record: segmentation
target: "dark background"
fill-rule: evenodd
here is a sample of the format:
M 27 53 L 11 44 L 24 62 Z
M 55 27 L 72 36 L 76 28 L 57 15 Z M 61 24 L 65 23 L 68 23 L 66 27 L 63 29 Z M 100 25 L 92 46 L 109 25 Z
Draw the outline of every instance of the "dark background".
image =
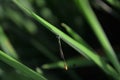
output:
M 40 69 L 42 65 L 46 63 L 51 63 L 56 62 L 60 60 L 62 60 L 59 53 L 59 47 L 58 43 L 57 36 L 55 35 L 45 28 L 39 23 L 27 15 L 20 9 L 10 0 L 0 0 L 0 25 L 2 26 L 5 33 L 8 38 L 16 51 L 17 52 L 22 63 L 35 70 L 36 67 L 40 67 Z M 89 25 L 83 15 L 78 9 L 73 0 L 31 0 L 27 3 L 31 4 L 35 12 L 49 22 L 56 26 L 67 34 L 67 32 L 61 25 L 63 22 L 67 24 L 76 32 L 81 36 L 83 37 L 85 41 L 93 47 L 101 56 L 105 56 L 102 50 L 100 45 L 97 40 Z M 103 2 L 113 10 L 112 12 L 108 12 L 102 8 L 98 1 L 99 0 L 90 0 L 90 3 L 97 17 L 109 39 L 119 58 L 119 56 L 120 46 L 119 48 L 120 42 L 119 36 L 120 32 L 119 30 L 120 22 L 120 14 L 119 16 L 120 11 L 119 7 L 114 7 L 116 6 L 112 5 L 105 0 Z M 73 65 L 67 72 L 63 69 L 58 68 L 52 69 L 42 69 L 44 73 L 45 77 L 46 77 L 50 80 L 112 80 L 111 77 L 107 76 L 99 67 L 94 65 L 90 66 L 76 67 L 76 65 Z M 5 70 L 5 74 L 0 75 L 1 80 L 13 80 L 14 76 L 12 75 L 16 74 L 11 67 L 2 62 L 0 62 L 0 67 L 4 72 Z M 77 52 L 62 41 L 61 40 L 62 43 L 63 51 L 65 55 L 66 60 L 75 57 L 79 57 L 77 56 L 83 57 Z M 56 59 L 50 59 L 44 53 L 44 51 L 48 50 L 48 52 L 49 52 L 56 56 Z M 40 46 L 34 46 L 31 40 L 35 40 L 36 44 L 41 44 L 42 46 L 41 48 L 43 48 L 47 49 L 42 51 L 40 48 Z M 72 75 L 69 73 L 75 73 L 74 76 Z M 15 16 L 16 13 L 19 17 Z M 29 31 L 29 29 L 33 30 L 34 31 Z M 7 75 L 8 79 L 4 77 L 6 77 Z M 17 75 L 15 76 L 19 76 L 21 75 Z M 0 48 L 2 49 L 1 45 Z

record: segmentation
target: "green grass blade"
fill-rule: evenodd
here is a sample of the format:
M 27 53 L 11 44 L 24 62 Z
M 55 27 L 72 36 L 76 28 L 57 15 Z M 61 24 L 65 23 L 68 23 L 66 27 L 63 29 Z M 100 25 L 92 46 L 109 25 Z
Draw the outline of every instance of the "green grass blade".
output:
M 2 26 L 0 26 L 0 45 L 3 50 L 10 56 L 16 59 L 18 59 L 18 56 L 16 52 L 11 44 L 9 40 L 5 34 L 3 30 Z
M 55 34 L 60 36 L 62 40 L 66 42 L 67 44 L 71 46 L 76 50 L 83 55 L 85 55 L 91 59 L 93 61 L 100 67 L 104 70 L 107 71 L 108 71 L 107 68 L 107 64 L 102 58 L 97 55 L 97 53 L 93 52 L 87 48 L 83 45 L 71 38 L 67 35 L 58 29 L 54 26 L 47 22 L 43 19 L 34 13 L 32 13 L 32 16 L 38 21 L 42 24 L 48 29 Z
M 99 59 L 100 57 L 96 54 L 93 54 L 91 51 L 81 44 L 78 43 L 78 42 L 71 38 L 67 35 L 58 29 L 54 26 L 47 22 L 43 19 L 34 13 L 32 13 L 32 16 L 38 21 L 42 24 L 48 29 L 55 34 L 60 36 L 62 40 L 63 40 L 68 44 L 78 51 L 79 52 L 84 54 L 83 55 L 85 54 L 83 52 L 85 52 L 86 55 L 90 57 L 94 62 L 95 60 L 98 61 L 97 63 L 100 64 L 98 62 L 100 61 L 96 59 Z M 82 51 L 82 50 L 83 50 L 84 51 Z M 99 57 L 99 58 L 98 58 L 98 57 Z
M 65 23 L 61 23 L 61 27 L 62 25 L 71 37 L 72 37 L 77 41 L 81 43 L 86 46 L 84 40 L 74 31 L 66 24 Z
M 93 50 L 92 47 L 89 46 L 81 36 L 80 36 L 67 25 L 64 23 L 61 24 L 71 36 L 72 37 L 77 41 L 88 48 L 92 50 Z
M 69 69 L 77 67 L 83 67 L 94 66 L 95 64 L 91 61 L 82 57 L 77 57 L 73 58 L 66 60 L 68 66 L 68 70 Z M 64 61 L 58 61 L 58 62 L 46 64 L 43 64 L 42 67 L 44 69 L 51 69 L 54 68 L 52 69 L 57 68 L 63 68 L 64 70 L 64 66 L 61 65 L 64 65 Z
M 11 0 L 16 4 L 24 11 L 28 14 L 31 14 L 31 11 L 33 11 L 33 8 L 32 7 L 27 0 Z
M 108 39 L 107 40 L 107 35 L 106 37 L 105 33 L 102 28 L 93 11 L 91 8 L 91 7 L 88 0 L 83 0 L 85 1 L 81 0 L 75 0 L 77 5 L 78 5 L 78 7 L 81 11 L 81 8 L 88 22 L 91 26 L 91 27 L 93 30 L 95 34 L 102 46 L 106 54 L 111 62 L 119 73 L 120 73 L 120 65 L 116 55 L 115 54 L 115 53 L 112 47 L 111 46 L 111 45 Z
M 83 45 L 73 39 L 64 33 L 60 30 L 56 28 L 56 27 L 49 23 L 45 20 L 33 12 L 28 10 L 27 11 L 27 7 L 26 9 L 25 6 L 20 3 L 19 4 L 19 0 L 13 0 L 18 6 L 26 12 L 26 10 L 28 14 L 40 23 L 46 27 L 44 28 L 46 28 L 55 34 L 61 36 L 59 37 L 69 45 L 75 49 L 77 51 L 82 54 L 87 56 L 94 62 L 102 69 L 108 74 L 114 77 L 118 76 L 115 70 L 108 64 L 99 56 L 98 57 L 97 53 L 92 51 Z M 113 74 L 114 72 L 114 76 Z
M 13 0 L 14 3 L 16 3 L 19 7 L 21 7 L 23 11 L 25 11 L 29 16 L 33 10 L 31 7 L 30 3 L 29 5 L 26 5 L 23 3 L 24 1 L 21 0 Z M 57 60 L 57 57 L 54 56 L 54 55 L 49 53 L 48 50 L 45 51 L 43 51 L 44 49 L 47 49 L 44 47 L 40 45 L 36 44 L 36 42 L 32 41 L 32 43 L 34 46 L 40 46 L 43 47 L 42 49 L 38 48 L 38 50 L 42 50 L 42 52 L 45 52 L 45 54 L 50 54 L 46 56 L 52 60 L 54 61 Z M 75 73 L 69 73 L 70 75 Z M 75 78 L 74 76 L 71 76 L 72 78 Z M 25 1 L 27 3 L 27 1 Z M 21 4 L 18 3 L 21 3 Z M 49 55 L 51 55 L 49 56 Z M 22 5 L 21 4 L 22 4 Z M 73 71 L 74 72 L 74 71 Z
M 47 79 L 38 73 L 29 68 L 16 60 L 4 53 L 5 52 L 0 51 L 0 60 L 11 66 L 16 69 L 20 71 L 22 74 L 35 80 L 47 80 Z
M 105 0 L 113 6 L 119 9 L 120 9 L 120 1 L 118 0 Z

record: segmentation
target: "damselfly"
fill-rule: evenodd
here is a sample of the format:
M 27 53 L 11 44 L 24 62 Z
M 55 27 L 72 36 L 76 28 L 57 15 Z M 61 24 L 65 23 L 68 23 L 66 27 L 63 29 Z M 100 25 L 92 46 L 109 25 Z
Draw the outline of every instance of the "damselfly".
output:
M 68 67 L 64 56 L 61 43 L 60 36 L 58 36 L 58 40 L 60 53 L 61 57 L 62 58 L 64 62 L 64 66 L 65 70 L 68 70 Z

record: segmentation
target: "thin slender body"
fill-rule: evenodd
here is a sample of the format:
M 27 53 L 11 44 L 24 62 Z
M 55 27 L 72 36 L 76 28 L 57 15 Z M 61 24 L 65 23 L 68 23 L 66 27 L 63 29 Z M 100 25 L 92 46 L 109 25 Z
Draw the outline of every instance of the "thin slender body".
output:
M 68 70 L 68 67 L 64 56 L 61 43 L 60 38 L 60 36 L 58 36 L 58 40 L 60 53 L 61 57 L 62 58 L 64 62 L 64 66 L 65 70 Z

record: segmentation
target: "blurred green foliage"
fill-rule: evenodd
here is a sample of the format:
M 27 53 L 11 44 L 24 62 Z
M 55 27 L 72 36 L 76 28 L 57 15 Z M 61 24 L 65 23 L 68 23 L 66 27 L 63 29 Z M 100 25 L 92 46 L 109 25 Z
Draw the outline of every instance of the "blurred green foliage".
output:
M 67 61 L 70 65 L 70 69 L 67 71 L 65 71 L 63 66 L 61 67 L 62 69 L 58 67 L 55 66 L 59 64 L 54 63 L 56 62 L 61 62 L 62 65 L 64 64 L 61 60 L 59 52 L 58 42 L 56 37 L 58 36 L 54 35 L 43 27 L 43 26 L 24 13 L 21 9 L 10 0 L 0 0 L 0 49 L 8 54 L 12 57 L 16 58 L 23 63 L 29 67 L 39 72 L 38 66 L 39 68 L 40 66 L 40 71 L 43 71 L 42 72 L 48 80 L 90 80 L 88 79 L 97 80 L 105 80 L 109 79 L 109 76 L 105 75 L 102 71 L 95 66 L 94 63 L 88 61 L 78 54 L 76 54 L 77 52 L 63 42 L 62 41 L 62 45 L 65 57 L 65 58 L 69 60 Z M 69 25 L 71 29 L 83 37 L 96 51 L 100 48 L 98 42 L 92 32 L 82 14 L 75 5 L 74 0 L 25 0 L 21 0 L 21 1 L 24 5 L 28 6 L 29 9 L 31 9 L 48 21 L 54 25 L 59 26 L 57 27 L 66 33 L 68 32 L 60 25 L 64 22 Z M 118 1 L 119 4 L 119 0 L 107 0 L 101 1 L 105 4 L 110 8 L 109 10 L 102 4 L 96 3 L 100 1 L 98 0 L 90 0 L 90 2 L 93 8 L 98 16 L 99 18 L 100 12 L 102 12 L 101 15 L 104 16 L 108 15 L 112 15 L 110 19 L 112 20 L 112 19 L 120 21 L 120 17 L 116 19 L 116 15 L 118 17 L 120 16 L 112 13 L 115 13 L 119 14 L 119 5 L 115 5 L 115 1 Z M 14 69 L 12 68 L 8 65 L 1 61 L 0 62 L 0 80 L 16 80 L 16 78 L 20 80 L 31 80 L 31 79 L 23 75 L 22 75 Z M 50 63 L 54 64 L 53 69 L 49 68 L 48 69 L 44 67 L 46 63 Z M 101 23 L 105 23 L 105 18 L 101 18 Z M 114 41 L 113 40 L 114 45 L 119 47 L 119 43 L 114 43 Z M 101 48 L 99 53 L 103 52 L 102 51 Z M 99 55 L 105 56 L 103 53 Z M 105 24 L 101 24 L 105 26 L 107 25 Z M 92 44 L 95 43 L 97 44 Z M 80 58 L 77 57 L 79 56 Z M 80 63 L 79 65 L 77 64 Z

